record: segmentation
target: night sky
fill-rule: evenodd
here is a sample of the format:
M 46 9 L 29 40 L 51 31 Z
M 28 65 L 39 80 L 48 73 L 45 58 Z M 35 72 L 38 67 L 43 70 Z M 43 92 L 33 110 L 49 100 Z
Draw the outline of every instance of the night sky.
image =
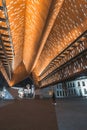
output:
M 26 87 L 27 83 L 28 84 L 32 85 L 33 83 L 31 79 L 29 78 L 27 78 L 22 81 L 14 85 L 14 86 L 19 87 Z M 1 72 L 0 73 L 0 88 L 3 88 L 3 86 L 9 87 L 8 83 L 7 82 Z
M 32 85 L 33 83 L 33 81 L 29 78 L 27 78 L 22 81 L 14 85 L 14 86 L 19 87 L 26 87 L 27 83 L 28 84 Z
M 0 88 L 4 88 L 2 87 L 4 86 L 8 87 L 8 84 L 1 72 L 0 73 Z

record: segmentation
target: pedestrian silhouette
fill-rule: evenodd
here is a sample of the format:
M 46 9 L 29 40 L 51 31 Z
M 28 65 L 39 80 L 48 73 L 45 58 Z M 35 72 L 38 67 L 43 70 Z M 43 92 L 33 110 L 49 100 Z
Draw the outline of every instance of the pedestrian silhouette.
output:
M 54 91 L 52 96 L 53 104 L 56 105 L 56 99 Z

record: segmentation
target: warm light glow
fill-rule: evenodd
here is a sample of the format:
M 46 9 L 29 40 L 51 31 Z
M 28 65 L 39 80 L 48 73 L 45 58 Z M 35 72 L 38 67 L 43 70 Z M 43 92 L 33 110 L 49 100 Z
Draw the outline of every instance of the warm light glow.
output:
M 18 67 L 20 63 L 23 59 L 22 60 L 23 51 L 24 35 L 24 30 L 25 14 L 25 0 L 15 0 L 17 1 L 11 0 L 6 0 L 6 2 L 8 14 L 10 25 L 11 32 L 12 36 L 12 38 L 14 49 L 15 54 L 14 61 L 14 66 L 12 66 L 13 70 L 14 70 Z
M 25 21 L 25 33 L 24 48 L 23 53 L 24 51 L 23 56 L 23 60 L 27 71 L 30 72 L 30 68 L 31 69 L 37 54 L 40 46 L 40 42 L 39 42 L 42 32 L 43 28 L 45 24 L 45 23 L 48 13 L 50 6 L 52 0 L 37 0 L 35 1 L 31 0 L 27 0 L 26 3 Z
M 1 71 L 6 79 L 8 83 L 11 86 L 16 83 L 20 81 L 31 74 L 31 72 L 34 78 L 34 81 L 38 82 L 43 77 L 49 74 L 51 69 L 55 68 L 54 67 L 52 63 L 49 71 L 46 72 L 46 75 L 42 75 L 42 77 L 39 77 L 53 59 L 59 54 L 67 47 L 79 36 L 87 29 L 87 22 L 86 1 L 79 0 L 79 2 L 75 0 L 53 0 L 55 1 L 49 0 L 15 0 L 17 1 L 11 0 L 6 0 L 6 5 L 8 17 L 8 21 L 11 33 L 12 34 L 9 34 L 9 31 L 5 29 L 8 28 L 7 23 L 4 21 L 0 20 L 0 34 L 6 34 L 3 38 L 2 36 L 3 45 L 9 47 L 7 48 L 6 48 L 10 56 L 11 53 L 13 58 L 10 65 L 6 64 L 8 66 L 7 69 L 4 65 L 5 68 L 1 69 Z M 8 50 L 12 49 L 10 43 L 9 43 L 5 41 L 9 41 L 10 37 L 5 37 L 6 35 L 10 35 L 12 36 L 12 45 L 14 49 L 14 54 Z M 5 18 L 5 13 L 6 13 L 2 8 L 0 11 L 0 16 L 1 18 Z M 12 68 L 12 78 L 10 81 L 6 72 L 9 72 Z M 41 84 L 46 84 L 51 81 L 47 79 Z M 59 60 L 57 65 L 61 66 L 61 63 Z M 0 8 L 2 5 L 2 0 L 0 2 Z M 54 76 L 52 80 L 52 81 L 56 81 L 55 80 Z M 0 46 L 0 54 L 2 50 Z M 8 54 L 7 57 L 7 61 L 9 62 L 8 58 Z M 3 29 L 2 27 L 7 27 Z
M 86 12 L 85 2 L 84 1 L 84 5 L 82 1 L 79 1 L 79 5 L 76 1 L 72 0 L 72 1 L 65 0 L 58 15 L 56 20 L 55 21 L 54 25 L 46 42 L 42 52 L 36 65 L 34 69 L 34 73 L 35 73 L 39 76 L 46 67 L 51 61 L 55 57 L 62 51 L 77 38 L 80 34 L 86 30 L 87 26 L 87 19 L 85 15 L 84 15 Z M 74 8 L 74 4 L 76 5 L 75 10 Z M 82 14 L 80 12 L 81 10 Z M 43 61 L 44 58 L 44 63 Z M 71 10 L 73 11 L 70 11 Z

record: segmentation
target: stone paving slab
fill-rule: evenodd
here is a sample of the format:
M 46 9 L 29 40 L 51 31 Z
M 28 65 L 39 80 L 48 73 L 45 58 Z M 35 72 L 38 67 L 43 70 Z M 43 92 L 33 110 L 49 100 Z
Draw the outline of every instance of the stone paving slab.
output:
M 87 99 L 85 98 L 78 98 L 74 99 L 76 98 L 72 98 L 70 99 L 65 99 L 57 100 L 57 104 L 55 108 L 56 109 L 57 121 L 59 128 L 59 130 L 87 130 Z

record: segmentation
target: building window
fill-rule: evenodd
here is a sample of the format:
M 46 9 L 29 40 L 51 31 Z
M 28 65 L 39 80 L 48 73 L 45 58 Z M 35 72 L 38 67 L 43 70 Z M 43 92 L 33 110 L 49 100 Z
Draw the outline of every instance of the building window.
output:
M 78 86 L 80 86 L 80 82 L 78 82 Z
M 59 91 L 57 91 L 57 96 L 59 96 Z
M 60 84 L 59 86 L 60 90 L 62 87 Z
M 70 83 L 70 87 L 72 87 L 72 83 Z
M 82 85 L 85 86 L 85 82 L 83 81 L 82 80 Z
M 73 90 L 75 95 L 76 95 L 76 90 L 75 89 Z
M 73 82 L 73 87 L 75 87 L 75 84 Z
M 60 96 L 62 96 L 62 91 L 60 91 Z
M 87 90 L 85 89 L 84 88 L 84 93 L 87 94 Z

